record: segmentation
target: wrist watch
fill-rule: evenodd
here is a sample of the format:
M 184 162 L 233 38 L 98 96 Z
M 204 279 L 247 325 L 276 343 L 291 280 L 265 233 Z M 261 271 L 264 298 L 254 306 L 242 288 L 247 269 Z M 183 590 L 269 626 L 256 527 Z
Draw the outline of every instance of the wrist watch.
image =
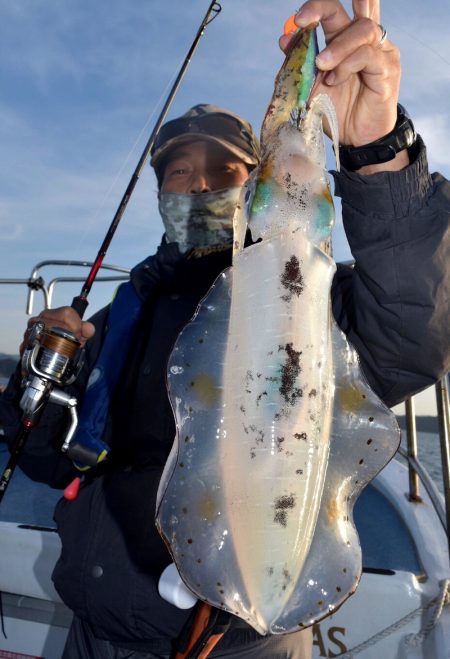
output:
M 365 166 L 387 162 L 394 159 L 397 153 L 405 149 L 408 149 L 416 143 L 417 135 L 414 126 L 407 112 L 403 106 L 399 104 L 397 106 L 397 120 L 394 129 L 382 138 L 368 144 L 356 147 L 351 145 L 340 145 L 339 150 L 340 162 L 348 171 L 355 171 Z

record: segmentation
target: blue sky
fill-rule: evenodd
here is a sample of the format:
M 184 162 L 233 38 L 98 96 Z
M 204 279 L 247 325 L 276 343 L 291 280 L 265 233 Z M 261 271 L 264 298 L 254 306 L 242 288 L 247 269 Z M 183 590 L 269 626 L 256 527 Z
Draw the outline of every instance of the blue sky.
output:
M 169 87 L 181 64 L 210 0 L 171 1 L 149 0 L 0 0 L 2 35 L 0 42 L 0 168 L 0 278 L 27 278 L 33 265 L 45 259 L 93 259 L 145 144 Z M 250 120 L 258 131 L 271 94 L 274 76 L 284 57 L 276 44 L 284 21 L 299 5 L 288 0 L 222 0 L 223 11 L 207 30 L 169 115 L 175 117 L 198 102 L 211 102 L 238 112 Z M 437 0 L 385 2 L 382 6 L 382 22 L 402 51 L 403 77 L 401 98 L 428 144 L 431 169 L 450 175 L 449 99 L 450 95 L 450 54 L 447 46 L 450 5 Z M 155 250 L 162 232 L 156 204 L 156 183 L 150 168 L 146 167 L 105 261 L 129 267 Z M 15 352 L 24 325 L 26 290 L 21 287 L 1 287 L 2 322 L 0 352 Z M 92 312 L 110 298 L 110 287 L 100 283 L 93 288 L 90 307 Z M 337 207 L 335 254 L 338 259 L 349 258 Z M 80 288 L 62 284 L 57 290 L 55 305 L 69 303 Z M 48 268 L 42 272 L 47 283 L 53 276 L 70 273 Z

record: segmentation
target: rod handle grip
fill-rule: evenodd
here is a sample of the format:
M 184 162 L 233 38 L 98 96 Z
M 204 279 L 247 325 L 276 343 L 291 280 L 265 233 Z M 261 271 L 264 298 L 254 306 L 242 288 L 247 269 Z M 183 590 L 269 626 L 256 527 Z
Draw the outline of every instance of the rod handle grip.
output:
M 88 301 L 86 297 L 79 296 L 75 296 L 72 301 L 71 306 L 78 314 L 82 319 L 83 317 L 88 305 Z
M 98 451 L 94 448 L 90 448 L 81 444 L 78 442 L 70 443 L 67 453 L 69 458 L 74 461 L 88 467 L 94 467 L 105 458 L 105 451 Z

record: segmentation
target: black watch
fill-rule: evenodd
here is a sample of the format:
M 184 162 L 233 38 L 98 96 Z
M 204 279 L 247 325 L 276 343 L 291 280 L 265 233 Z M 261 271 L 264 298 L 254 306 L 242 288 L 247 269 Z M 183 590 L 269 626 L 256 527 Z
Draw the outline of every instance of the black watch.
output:
M 407 112 L 403 106 L 399 104 L 397 106 L 397 120 L 394 129 L 389 133 L 383 137 L 371 143 L 357 147 L 349 145 L 340 145 L 339 150 L 340 162 L 348 171 L 355 171 L 365 166 L 383 163 L 394 159 L 397 153 L 405 149 L 408 149 L 415 144 L 417 136 L 414 126 Z

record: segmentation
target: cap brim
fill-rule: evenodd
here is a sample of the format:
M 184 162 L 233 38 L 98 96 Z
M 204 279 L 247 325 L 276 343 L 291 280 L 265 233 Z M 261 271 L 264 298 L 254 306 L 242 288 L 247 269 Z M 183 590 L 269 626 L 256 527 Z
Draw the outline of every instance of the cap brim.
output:
M 202 133 L 186 133 L 186 134 L 175 137 L 164 143 L 152 156 L 150 164 L 155 168 L 165 159 L 172 150 L 183 144 L 198 141 L 206 141 L 215 143 L 220 145 L 237 157 L 245 163 L 251 165 L 257 165 L 259 161 L 257 157 L 242 149 L 236 145 L 222 138 Z

